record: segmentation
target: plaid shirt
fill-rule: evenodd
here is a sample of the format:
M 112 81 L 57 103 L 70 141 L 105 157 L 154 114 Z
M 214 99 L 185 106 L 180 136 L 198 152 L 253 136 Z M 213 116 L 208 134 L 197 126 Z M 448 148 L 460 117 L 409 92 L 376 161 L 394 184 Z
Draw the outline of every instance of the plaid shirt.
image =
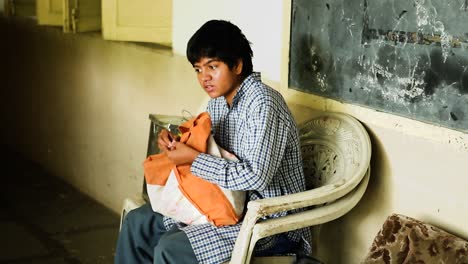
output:
M 223 148 L 237 156 L 240 161 L 230 161 L 205 154 L 200 154 L 192 164 L 191 170 L 193 174 L 227 189 L 248 191 L 248 199 L 252 200 L 289 194 L 304 191 L 305 187 L 297 128 L 293 118 L 282 96 L 278 92 L 262 83 L 259 73 L 253 73 L 244 80 L 233 99 L 232 107 L 229 107 L 224 97 L 210 99 L 207 110 L 210 114 L 212 123 L 212 133 L 217 143 Z M 185 226 L 178 224 L 179 228 L 187 234 L 199 263 L 221 263 L 229 260 L 237 237 L 240 230 L 241 223 L 235 225 L 222 227 L 216 227 L 209 224 Z M 305 253 L 310 253 L 310 233 L 309 228 L 288 232 L 288 237 L 294 241 L 304 241 L 304 247 Z M 277 238 L 273 236 L 257 241 L 256 250 L 260 251 L 273 247 Z M 166 229 L 174 224 L 173 219 L 165 218 Z M 288 214 L 284 212 L 269 217 Z

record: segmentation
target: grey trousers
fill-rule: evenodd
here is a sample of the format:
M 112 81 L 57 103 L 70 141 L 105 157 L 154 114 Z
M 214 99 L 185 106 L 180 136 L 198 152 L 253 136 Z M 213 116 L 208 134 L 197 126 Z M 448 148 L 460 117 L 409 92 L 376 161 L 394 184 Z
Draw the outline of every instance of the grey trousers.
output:
M 164 227 L 162 214 L 153 212 L 149 204 L 146 204 L 141 207 L 130 211 L 125 218 L 118 238 L 114 264 L 144 264 L 148 263 L 167 264 L 198 263 L 190 243 L 185 233 L 174 226 L 168 232 Z

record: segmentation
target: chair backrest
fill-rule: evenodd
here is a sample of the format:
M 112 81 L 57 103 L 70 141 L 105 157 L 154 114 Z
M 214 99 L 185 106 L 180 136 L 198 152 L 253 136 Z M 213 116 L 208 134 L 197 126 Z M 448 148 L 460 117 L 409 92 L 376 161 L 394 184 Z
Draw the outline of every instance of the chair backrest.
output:
M 333 188 L 342 194 L 354 188 L 361 180 L 364 176 L 370 164 L 371 150 L 371 143 L 367 132 L 360 122 L 352 116 L 341 113 L 325 112 L 299 125 L 299 130 L 303 160 L 303 164 L 307 189 L 318 188 Z M 334 195 L 331 193 L 330 200 L 339 197 L 339 194 Z

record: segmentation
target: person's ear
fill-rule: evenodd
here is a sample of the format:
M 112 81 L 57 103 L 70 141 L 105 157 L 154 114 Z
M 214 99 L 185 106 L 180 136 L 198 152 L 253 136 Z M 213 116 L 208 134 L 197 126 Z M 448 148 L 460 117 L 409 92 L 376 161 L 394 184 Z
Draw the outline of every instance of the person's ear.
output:
M 242 73 L 243 65 L 243 60 L 241 59 L 239 59 L 237 63 L 234 67 L 234 70 L 235 74 L 240 75 Z

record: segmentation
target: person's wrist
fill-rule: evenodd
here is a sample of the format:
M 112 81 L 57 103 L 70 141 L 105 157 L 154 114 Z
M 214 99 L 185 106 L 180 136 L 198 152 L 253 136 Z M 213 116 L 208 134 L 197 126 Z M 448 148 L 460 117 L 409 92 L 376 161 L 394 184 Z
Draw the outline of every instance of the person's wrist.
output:
M 194 150 L 193 157 L 192 161 L 195 161 L 200 154 L 201 152 L 196 151 L 198 150 Z

